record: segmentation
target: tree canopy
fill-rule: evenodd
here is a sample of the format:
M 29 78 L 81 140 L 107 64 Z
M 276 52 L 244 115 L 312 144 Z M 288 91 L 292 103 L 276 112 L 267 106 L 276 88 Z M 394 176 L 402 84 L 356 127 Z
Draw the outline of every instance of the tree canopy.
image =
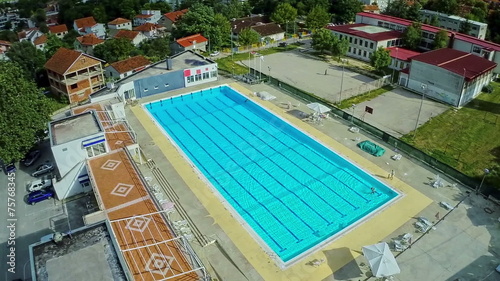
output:
M 98 45 L 94 48 L 94 52 L 95 56 L 104 60 L 109 63 L 111 63 L 122 60 L 126 59 L 126 58 L 140 54 L 139 50 L 131 43 L 131 41 L 125 38 L 120 38 L 118 39 L 111 39 L 107 40 L 102 44 Z
M 390 55 L 390 51 L 387 49 L 383 47 L 379 47 L 370 57 L 370 64 L 378 71 L 383 71 L 383 69 L 390 65 L 392 60 Z
M 326 24 L 330 22 L 331 16 L 324 7 L 320 6 L 316 6 L 307 14 L 306 21 L 306 26 L 310 29 L 315 30 L 326 26 Z
M 40 135 L 47 127 L 47 123 L 50 119 L 51 109 L 48 100 L 36 86 L 34 83 L 24 78 L 24 71 L 16 63 L 5 61 L 0 61 L 0 91 L 2 94 L 0 101 L 0 132 L 0 159 L 7 161 L 16 161 L 23 158 L 25 154 L 34 144 Z
M 312 36 L 312 41 L 311 46 L 316 50 L 320 52 L 330 51 L 333 56 L 342 56 L 346 54 L 349 47 L 349 43 L 346 38 L 340 39 L 333 34 L 329 29 L 321 28 L 316 31 Z
M 254 30 L 250 28 L 245 28 L 247 29 L 244 29 L 239 33 L 238 40 L 239 43 L 244 46 L 247 46 L 258 43 L 260 38 L 260 35 Z
M 417 50 L 419 46 L 422 36 L 421 23 L 415 22 L 413 22 L 410 26 L 409 25 L 403 33 L 402 38 L 402 39 L 404 46 L 408 48 L 413 50 Z
M 437 49 L 446 48 L 448 45 L 449 40 L 448 33 L 446 30 L 441 29 L 436 35 L 433 42 L 433 49 Z
M 410 20 L 415 21 L 420 21 L 420 10 L 422 9 L 422 5 L 417 1 L 412 2 L 414 3 L 410 3 L 405 0 L 393 0 L 395 1 L 390 1 L 386 8 L 382 13 L 386 15 L 393 16 Z
M 354 21 L 356 14 L 363 11 L 363 4 L 358 0 L 333 0 L 331 6 L 330 11 L 334 16 L 336 22 L 348 23 Z
M 290 22 L 294 22 L 297 16 L 297 10 L 293 6 L 288 3 L 284 2 L 284 3 L 279 4 L 271 15 L 271 20 L 279 24 L 284 24 Z
M 45 72 L 43 68 L 46 61 L 45 55 L 42 51 L 38 49 L 29 41 L 15 42 L 11 47 L 6 53 L 7 56 L 10 60 L 18 65 L 24 74 L 23 77 L 29 80 L 39 82 L 40 74 Z
M 45 53 L 45 56 L 47 59 L 52 57 L 59 48 L 63 47 L 68 48 L 72 48 L 74 44 L 68 45 L 61 39 L 55 35 L 50 33 L 46 35 L 47 37 L 47 41 L 44 49 Z
M 165 59 L 169 56 L 170 52 L 170 43 L 168 37 L 162 37 L 143 41 L 139 47 L 140 50 L 143 54 L 145 56 L 153 62 L 156 62 Z

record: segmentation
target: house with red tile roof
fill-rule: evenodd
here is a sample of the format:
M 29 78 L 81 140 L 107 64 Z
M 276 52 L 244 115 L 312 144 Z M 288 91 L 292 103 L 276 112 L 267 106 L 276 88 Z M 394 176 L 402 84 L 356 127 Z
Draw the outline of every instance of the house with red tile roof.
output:
M 37 27 L 28 29 L 18 32 L 17 37 L 18 35 L 18 39 L 20 42 L 25 41 L 29 41 L 32 43 L 39 37 L 43 35 L 43 34 Z
M 91 33 L 91 34 L 84 35 L 76 38 L 74 44 L 75 51 L 76 50 L 81 51 L 89 55 L 93 56 L 95 47 L 105 42 L 105 40 L 101 39 L 98 38 L 95 34 Z
M 161 17 L 161 11 L 159 10 L 143 10 L 142 9 L 141 14 L 135 16 L 133 20 L 133 25 L 135 26 L 139 26 L 145 23 L 148 23 L 157 24 Z
M 97 91 L 103 87 L 105 83 L 102 64 L 104 61 L 81 52 L 64 48 L 60 48 L 44 65 L 48 75 L 51 91 L 60 96 L 66 96 L 71 104 L 73 104 L 84 101 L 90 96 L 90 94 Z
M 124 38 L 130 41 L 134 46 L 138 46 L 141 42 L 147 39 L 142 33 L 138 31 L 126 30 L 120 30 L 115 34 L 114 38 L 118 39 L 123 38 Z
M 119 30 L 122 29 L 128 30 L 132 30 L 132 21 L 124 18 L 117 18 L 107 23 L 108 28 L 111 29 Z
M 117 80 L 124 78 L 144 69 L 149 66 L 150 66 L 151 62 L 143 56 L 136 56 L 120 61 L 113 63 L 106 67 L 104 73 L 107 78 L 111 78 Z
M 193 35 L 181 38 L 176 40 L 171 44 L 171 48 L 173 53 L 178 53 L 182 52 L 186 50 L 197 50 L 206 51 L 206 47 L 208 43 L 208 40 L 200 34 L 195 34 Z
M 141 25 L 134 28 L 134 31 L 138 31 L 141 32 L 144 36 L 148 38 L 148 39 L 155 38 L 162 36 L 165 29 L 165 28 L 158 24 L 146 23 Z
M 34 40 L 33 44 L 34 44 L 36 48 L 43 51 L 44 50 L 48 39 L 46 34 L 44 34 Z
M 10 48 L 12 43 L 7 41 L 1 40 L 0 41 L 0 60 L 6 60 L 7 58 L 6 53 Z
M 184 10 L 180 10 L 163 14 L 158 22 L 161 26 L 164 26 L 167 32 L 171 32 L 175 26 L 175 24 L 182 16 L 183 15 L 188 12 L 188 9 L 182 9 Z
M 489 84 L 493 78 L 493 71 L 497 65 L 496 63 L 469 53 L 448 48 L 442 48 L 411 57 L 411 64 L 407 71 L 403 71 L 400 75 L 399 84 L 433 99 L 438 100 L 457 107 L 462 107 L 479 95 L 483 87 Z
M 81 35 L 85 35 L 88 34 L 93 33 L 99 38 L 104 39 L 106 36 L 106 31 L 104 25 L 101 23 L 97 23 L 93 17 L 85 17 L 87 18 L 82 18 L 74 20 L 73 28 Z
M 51 34 L 53 34 L 59 38 L 61 38 L 61 39 L 68 33 L 68 29 L 66 25 L 64 24 L 60 24 L 62 25 L 58 25 L 50 26 L 48 27 Z

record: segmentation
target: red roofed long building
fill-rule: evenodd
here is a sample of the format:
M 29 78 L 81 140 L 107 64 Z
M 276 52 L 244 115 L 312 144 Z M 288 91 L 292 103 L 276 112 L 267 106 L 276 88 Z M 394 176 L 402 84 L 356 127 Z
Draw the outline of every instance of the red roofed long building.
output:
M 162 15 L 158 23 L 166 28 L 166 31 L 171 32 L 173 28 L 174 28 L 177 21 L 183 15 L 188 12 L 188 9 L 185 9 L 181 10 L 167 13 Z
M 171 45 L 172 51 L 175 53 L 179 53 L 183 51 L 190 50 L 198 49 L 199 50 L 206 51 L 206 47 L 208 42 L 207 38 L 204 37 L 200 34 L 197 34 L 189 36 L 178 39 L 174 42 Z
M 493 75 L 493 71 L 497 65 L 496 63 L 469 53 L 457 50 L 446 48 L 431 51 L 411 57 L 410 68 L 400 74 L 399 84 L 429 97 L 452 105 L 458 107 L 462 107 L 477 96 L 481 92 L 482 88 L 490 83 Z
M 121 79 L 133 74 L 146 68 L 151 64 L 149 60 L 142 56 L 136 56 L 120 61 L 111 64 L 105 68 L 105 75 L 110 78 Z
M 96 58 L 80 52 L 64 48 L 60 48 L 46 63 L 44 66 L 48 74 L 49 81 L 52 93 L 62 96 L 67 96 L 71 104 L 87 100 L 90 94 L 104 87 L 105 80 L 104 79 L 102 64 L 103 61 Z

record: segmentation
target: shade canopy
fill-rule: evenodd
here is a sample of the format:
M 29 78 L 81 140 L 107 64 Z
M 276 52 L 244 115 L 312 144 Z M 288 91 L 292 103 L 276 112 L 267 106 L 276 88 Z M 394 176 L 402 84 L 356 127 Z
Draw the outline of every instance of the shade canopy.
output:
M 375 277 L 386 277 L 401 273 L 398 265 L 396 260 L 391 252 L 387 243 L 383 242 L 377 244 L 366 246 L 362 248 L 363 253 L 369 264 L 372 272 Z
M 311 103 L 307 104 L 307 107 L 315 111 L 316 112 L 321 113 L 325 113 L 330 111 L 330 107 L 329 109 L 327 106 L 314 102 L 316 103 Z

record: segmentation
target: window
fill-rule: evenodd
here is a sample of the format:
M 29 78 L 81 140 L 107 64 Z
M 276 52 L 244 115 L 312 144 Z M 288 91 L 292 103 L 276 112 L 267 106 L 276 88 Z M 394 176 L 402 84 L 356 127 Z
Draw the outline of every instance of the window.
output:
M 73 84 L 69 86 L 71 87 L 69 88 L 73 89 L 77 89 L 78 85 L 77 84 Z
M 195 79 L 196 77 L 196 81 L 200 81 L 201 79 L 201 74 L 196 74 Z
M 359 45 L 362 46 L 363 46 L 363 41 L 361 38 L 359 41 Z
M 481 48 L 477 46 L 473 46 L 473 50 L 471 50 L 475 53 L 480 53 L 481 49 Z
M 158 89 L 158 86 L 154 86 L 154 89 Z
M 217 71 L 212 71 L 211 73 L 211 77 L 217 77 L 218 74 Z
M 359 48 L 358 53 L 358 55 L 361 55 L 361 50 Z
M 169 87 L 169 84 L 167 83 L 163 85 L 166 87 Z
M 148 88 L 146 88 L 145 87 L 144 92 L 148 92 Z
M 374 48 L 374 44 L 372 41 L 370 44 L 370 49 L 373 49 Z
M 351 47 L 349 47 L 348 50 L 349 54 L 351 51 Z
M 210 77 L 209 78 L 209 73 L 208 72 L 204 72 L 203 75 L 203 79 L 209 79 Z
M 354 44 L 357 44 L 357 38 L 354 39 Z
M 354 38 L 350 37 L 349 38 L 349 43 L 352 43 L 354 41 L 352 39 Z
M 364 51 L 363 56 L 366 57 L 367 55 L 367 51 Z
M 97 156 L 106 152 L 105 144 L 106 143 L 102 142 L 101 143 L 86 147 L 87 155 L 88 157 L 92 157 Z
M 365 41 L 365 47 L 368 47 L 368 41 Z
M 131 99 L 136 97 L 135 94 L 135 90 L 133 89 L 131 89 L 124 92 L 124 94 L 126 99 Z

